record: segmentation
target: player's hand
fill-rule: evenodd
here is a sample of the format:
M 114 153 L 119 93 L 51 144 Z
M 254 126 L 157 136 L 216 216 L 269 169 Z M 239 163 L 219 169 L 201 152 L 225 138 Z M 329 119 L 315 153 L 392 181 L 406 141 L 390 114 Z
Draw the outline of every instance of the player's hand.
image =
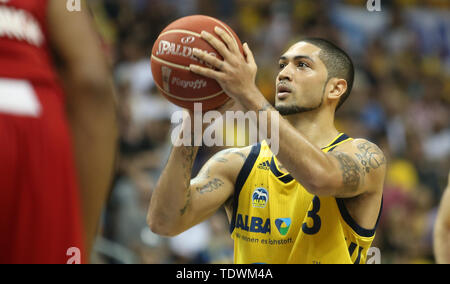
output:
M 221 60 L 212 55 L 198 49 L 193 49 L 193 54 L 200 59 L 212 66 L 212 68 L 202 67 L 194 64 L 190 65 L 190 70 L 195 73 L 201 75 L 214 79 L 218 82 L 227 95 L 238 101 L 245 99 L 246 94 L 252 94 L 252 91 L 257 88 L 255 84 L 257 69 L 253 54 L 246 43 L 243 45 L 244 55 L 242 55 L 236 42 L 229 34 L 219 27 L 215 27 L 215 32 L 223 41 L 218 39 L 206 31 L 201 32 L 202 38 L 215 48 L 224 59 Z

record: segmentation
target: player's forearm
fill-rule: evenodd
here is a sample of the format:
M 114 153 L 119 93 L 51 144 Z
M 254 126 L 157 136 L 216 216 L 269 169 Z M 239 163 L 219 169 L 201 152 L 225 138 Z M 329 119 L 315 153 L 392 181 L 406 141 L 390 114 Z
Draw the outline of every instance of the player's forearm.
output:
M 195 146 L 184 146 L 174 146 L 166 166 L 158 181 L 157 185 L 152 195 L 149 209 L 147 219 L 148 224 L 152 231 L 161 235 L 173 235 L 177 233 L 184 216 L 189 209 L 191 202 L 190 182 L 192 169 L 199 147 Z
M 280 149 L 277 157 L 289 171 L 292 176 L 303 185 L 311 193 L 317 195 L 328 195 L 332 194 L 332 185 L 338 183 L 338 177 L 333 175 L 336 171 L 335 166 L 327 155 L 321 151 L 321 149 L 309 142 L 302 134 L 297 131 L 284 119 L 280 119 L 280 130 L 279 139 Z
M 102 83 L 85 83 L 79 78 L 68 77 L 66 81 L 68 116 L 71 130 L 81 196 L 82 211 L 87 253 L 89 253 L 96 237 L 100 216 L 110 188 L 114 172 L 114 168 L 117 146 L 117 135 L 116 107 L 112 82 L 108 84 L 108 79 L 104 78 Z M 90 82 L 90 78 L 85 81 Z
M 324 153 L 316 146 L 312 144 L 285 119 L 273 107 L 256 89 L 255 95 L 247 96 L 249 99 L 241 102 L 247 111 L 254 111 L 258 113 L 261 111 L 265 111 L 267 115 L 267 126 L 270 126 L 273 119 L 279 120 L 277 132 L 272 133 L 272 127 L 267 127 L 267 135 L 273 141 L 274 137 L 278 137 L 279 144 L 277 157 L 289 171 L 292 176 L 300 182 L 314 194 L 330 194 L 328 185 L 333 183 L 332 179 L 338 179 L 338 176 L 332 175 L 336 166 L 325 153 Z M 266 131 L 265 129 L 258 129 L 261 131 Z M 261 127 L 259 121 L 257 126 Z

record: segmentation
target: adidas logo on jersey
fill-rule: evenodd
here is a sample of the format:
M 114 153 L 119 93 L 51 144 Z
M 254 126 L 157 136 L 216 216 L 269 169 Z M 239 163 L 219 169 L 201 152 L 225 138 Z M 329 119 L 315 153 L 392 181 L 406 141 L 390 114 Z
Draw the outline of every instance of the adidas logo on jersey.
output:
M 270 164 L 268 160 L 266 161 L 261 163 L 256 167 L 259 169 L 265 170 L 269 170 L 270 168 Z

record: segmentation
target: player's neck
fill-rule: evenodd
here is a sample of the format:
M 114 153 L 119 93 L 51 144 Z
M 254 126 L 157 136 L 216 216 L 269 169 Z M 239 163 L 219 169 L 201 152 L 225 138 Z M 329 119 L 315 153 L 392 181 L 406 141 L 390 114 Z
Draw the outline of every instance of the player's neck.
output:
M 304 136 L 312 143 L 320 148 L 324 147 L 330 143 L 330 141 L 337 137 L 339 133 L 336 128 L 334 124 L 334 113 L 328 111 L 322 110 L 311 111 L 293 115 L 287 116 L 286 117 L 291 124 Z

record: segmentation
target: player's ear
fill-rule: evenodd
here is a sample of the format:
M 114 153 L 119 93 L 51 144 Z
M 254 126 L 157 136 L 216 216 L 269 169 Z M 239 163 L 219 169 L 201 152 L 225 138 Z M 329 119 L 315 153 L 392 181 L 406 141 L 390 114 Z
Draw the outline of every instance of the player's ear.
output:
M 347 82 L 345 79 L 333 78 L 329 80 L 327 88 L 328 92 L 327 95 L 330 100 L 338 102 L 343 94 L 346 92 L 348 87 Z

